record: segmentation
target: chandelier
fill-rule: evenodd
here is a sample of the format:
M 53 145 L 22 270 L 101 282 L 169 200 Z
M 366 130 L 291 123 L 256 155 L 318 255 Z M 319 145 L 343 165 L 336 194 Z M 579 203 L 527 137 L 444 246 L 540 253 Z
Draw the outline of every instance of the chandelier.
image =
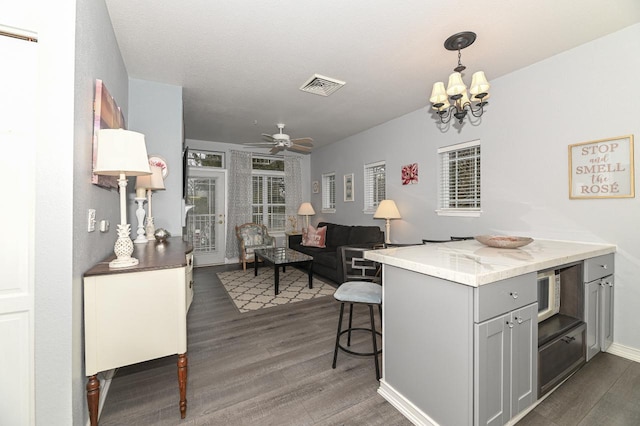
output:
M 475 118 L 483 115 L 485 106 L 489 97 L 488 91 L 490 86 L 483 71 L 478 71 L 473 74 L 471 86 L 468 91 L 462 79 L 461 72 L 467 68 L 461 64 L 461 50 L 472 44 L 476 38 L 476 33 L 466 31 L 458 33 L 451 36 L 445 41 L 444 46 L 447 50 L 458 51 L 458 65 L 449 77 L 448 86 L 445 92 L 443 81 L 434 83 L 430 99 L 433 108 L 439 116 L 440 122 L 445 124 L 455 117 L 461 125 L 465 117 L 469 111 Z M 472 95 L 471 101 L 468 94 Z

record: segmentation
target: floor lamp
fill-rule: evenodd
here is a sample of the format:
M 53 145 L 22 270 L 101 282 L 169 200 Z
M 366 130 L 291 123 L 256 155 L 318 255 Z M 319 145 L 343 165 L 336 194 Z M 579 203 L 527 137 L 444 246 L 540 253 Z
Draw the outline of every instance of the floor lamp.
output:
M 118 238 L 115 243 L 114 250 L 116 258 L 108 264 L 112 268 L 118 268 L 138 265 L 138 259 L 131 257 L 133 250 L 133 243 L 130 237 L 130 226 L 127 222 L 126 207 L 126 198 L 127 176 L 134 176 L 149 175 L 151 171 L 149 166 L 144 136 L 143 134 L 122 129 L 102 129 L 98 131 L 95 174 L 111 176 L 118 176 L 118 182 L 120 197 L 120 223 L 117 227 Z
M 158 166 L 151 166 L 152 175 L 140 176 L 136 179 L 136 194 L 140 190 L 146 190 L 147 196 L 148 210 L 146 226 L 146 240 L 153 240 L 155 231 L 154 219 L 152 213 L 152 191 L 157 190 L 165 190 L 163 175 L 162 177 L 162 168 Z
M 401 217 L 394 201 L 392 200 L 382 200 L 374 214 L 374 219 L 385 219 L 386 223 L 386 227 L 385 244 L 391 244 L 390 235 L 390 219 L 400 219 Z

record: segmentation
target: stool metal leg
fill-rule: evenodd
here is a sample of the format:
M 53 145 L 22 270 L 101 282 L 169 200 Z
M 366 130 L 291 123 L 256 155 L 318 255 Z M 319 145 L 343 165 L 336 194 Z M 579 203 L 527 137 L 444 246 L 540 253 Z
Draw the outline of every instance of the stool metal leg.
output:
M 347 346 L 350 346 L 351 338 L 352 323 L 353 309 L 353 303 L 351 303 L 350 306 L 349 316 L 348 329 L 349 330 L 348 333 Z
M 376 379 L 380 381 L 380 374 L 378 356 L 376 333 L 374 318 L 373 305 L 369 305 L 370 316 L 371 328 L 373 348 L 373 355 L 375 364 L 376 374 Z
M 343 319 L 344 307 L 344 303 L 345 302 L 341 303 L 340 311 L 339 320 L 336 338 L 332 368 L 335 369 L 336 367 L 338 350 L 339 348 L 339 341 L 341 334 L 341 327 Z

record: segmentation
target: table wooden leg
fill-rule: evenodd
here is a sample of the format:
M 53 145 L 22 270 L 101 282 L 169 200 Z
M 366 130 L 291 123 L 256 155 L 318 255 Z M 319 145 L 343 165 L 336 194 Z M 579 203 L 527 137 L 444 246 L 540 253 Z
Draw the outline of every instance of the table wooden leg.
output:
M 311 262 L 309 262 L 308 271 L 308 283 L 309 289 L 312 289 L 312 280 L 313 274 L 312 269 L 313 263 Z
M 279 268 L 277 264 L 275 264 L 274 267 L 274 277 L 275 295 L 277 296 L 279 293 Z
M 179 403 L 181 419 L 184 419 L 186 416 L 187 405 L 186 394 L 187 383 L 188 361 L 186 353 L 182 354 L 179 354 L 177 363 L 178 371 L 178 378 L 180 397 L 180 401 Z
M 254 276 L 257 276 L 258 274 L 258 263 L 259 259 L 257 255 L 255 253 L 254 255 Z
M 89 376 L 88 381 L 86 386 L 87 396 L 87 400 L 89 412 L 90 426 L 98 426 L 98 414 L 100 391 L 100 382 L 97 378 L 97 375 Z

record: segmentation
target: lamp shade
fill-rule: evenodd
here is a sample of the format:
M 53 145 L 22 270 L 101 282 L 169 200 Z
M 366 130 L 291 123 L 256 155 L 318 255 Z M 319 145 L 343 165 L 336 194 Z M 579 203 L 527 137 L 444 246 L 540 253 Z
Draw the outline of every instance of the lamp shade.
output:
M 462 75 L 458 72 L 453 72 L 449 77 L 448 85 L 446 93 L 450 96 L 461 94 L 466 91 L 466 87 L 462 80 Z
M 374 218 L 379 219 L 400 219 L 401 217 L 396 205 L 393 200 L 384 200 L 380 202 L 380 203 L 375 213 L 374 214 Z
M 434 83 L 430 99 L 431 104 L 448 103 L 448 97 L 445 90 L 443 81 Z
M 472 81 L 470 89 L 470 93 L 474 96 L 481 93 L 488 93 L 490 86 L 489 82 L 487 80 L 483 71 L 479 71 L 474 73 L 472 77 Z
M 127 176 L 132 176 L 149 175 L 151 172 L 148 160 L 144 135 L 137 132 L 120 129 L 102 129 L 98 131 L 95 174 L 102 175 L 119 176 L 123 174 Z
M 307 216 L 308 215 L 315 215 L 315 212 L 312 205 L 308 202 L 305 202 L 301 204 L 297 213 L 299 215 Z
M 145 175 L 136 177 L 136 189 L 163 190 L 165 189 L 164 182 L 162 175 L 162 168 L 158 166 L 151 165 L 151 175 Z

